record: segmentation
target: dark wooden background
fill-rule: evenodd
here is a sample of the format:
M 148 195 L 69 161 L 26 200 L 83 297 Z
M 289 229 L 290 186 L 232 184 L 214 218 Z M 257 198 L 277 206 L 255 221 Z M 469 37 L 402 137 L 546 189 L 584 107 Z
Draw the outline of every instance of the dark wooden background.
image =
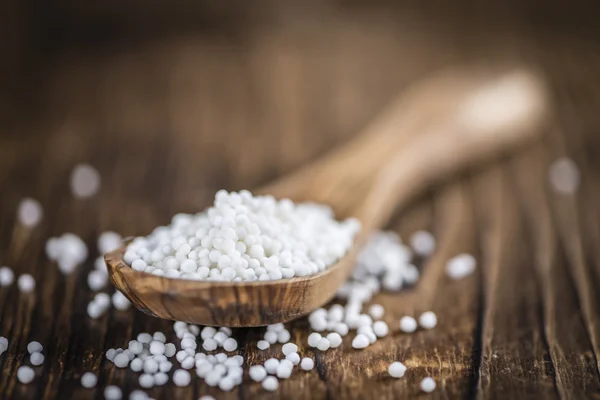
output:
M 195 380 L 189 388 L 162 387 L 150 391 L 155 398 L 195 399 L 206 392 L 224 398 L 380 399 L 419 396 L 418 381 L 430 374 L 439 384 L 431 398 L 571 399 L 600 398 L 600 245 L 600 177 L 598 168 L 600 113 L 600 33 L 594 4 L 521 1 L 484 2 L 358 1 L 292 2 L 151 2 L 138 0 L 97 2 L 52 1 L 5 1 L 1 14 L 2 44 L 0 111 L 0 263 L 36 276 L 36 294 L 20 295 L 16 287 L 0 288 L 0 334 L 10 339 L 10 350 L 0 357 L 0 399 L 56 398 L 73 399 L 101 398 L 104 385 L 118 384 L 128 392 L 137 387 L 137 373 L 116 369 L 102 358 L 105 349 L 123 346 L 139 332 L 160 329 L 171 333 L 171 322 L 155 320 L 136 311 L 112 312 L 93 322 L 84 313 L 92 294 L 84 283 L 96 255 L 96 236 L 107 228 L 128 235 L 144 234 L 177 212 L 204 209 L 217 189 L 251 189 L 296 168 L 353 136 L 408 83 L 448 64 L 518 60 L 536 66 L 548 80 L 555 105 L 544 140 L 518 154 L 468 172 L 424 194 L 390 224 L 405 237 L 418 228 L 431 229 L 438 238 L 438 251 L 423 267 L 423 278 L 416 288 L 397 295 L 381 294 L 374 300 L 386 306 L 385 319 L 396 332 L 398 317 L 432 308 L 440 316 L 437 329 L 408 335 L 395 333 L 363 351 L 352 351 L 348 337 L 341 348 L 315 354 L 317 368 L 309 373 L 296 372 L 271 395 L 248 380 L 228 395 Z M 43 253 L 46 238 L 66 232 L 81 234 L 92 251 L 89 261 L 65 279 Z M 582 171 L 582 185 L 576 196 L 557 196 L 547 186 L 547 165 L 565 153 L 576 160 Z M 103 174 L 100 194 L 89 200 L 75 200 L 68 191 L 68 173 L 79 162 L 91 163 Z M 43 343 L 46 361 L 31 385 L 17 384 L 16 371 L 24 360 L 25 346 L 32 339 Z M 460 251 L 472 251 L 480 261 L 475 275 L 453 283 L 444 276 L 444 260 Z M 25 195 L 41 200 L 45 213 L 43 224 L 29 232 L 15 224 L 16 205 Z M 278 353 L 278 347 L 259 353 L 254 346 L 260 331 L 239 330 L 240 351 L 251 365 Z M 304 355 L 314 355 L 306 346 L 306 320 L 294 323 L 292 336 Z M 398 359 L 409 367 L 404 379 L 389 380 L 385 368 Z M 97 390 L 81 389 L 79 379 L 84 371 L 94 371 L 101 377 Z

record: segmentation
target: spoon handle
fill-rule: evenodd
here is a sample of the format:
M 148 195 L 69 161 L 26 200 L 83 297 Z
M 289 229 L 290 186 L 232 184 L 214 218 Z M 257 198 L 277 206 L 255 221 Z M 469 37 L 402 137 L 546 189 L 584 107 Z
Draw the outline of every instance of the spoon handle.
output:
M 462 97 L 457 98 L 447 114 L 438 119 L 435 115 L 431 115 L 432 120 L 414 133 L 407 141 L 381 168 L 375 175 L 369 192 L 355 213 L 364 222 L 379 226 L 387 220 L 394 209 L 428 186 L 465 168 L 494 159 L 541 135 L 547 109 L 547 97 L 542 83 L 530 72 L 519 70 L 502 75 Z
M 495 72 L 488 69 L 459 69 L 447 71 L 410 87 L 395 101 L 364 129 L 363 133 L 338 150 L 263 190 L 278 195 L 288 196 L 298 201 L 303 200 L 325 203 L 333 207 L 338 217 L 354 216 L 360 219 L 366 228 L 377 228 L 385 224 L 394 209 L 437 180 L 455 173 L 465 167 L 497 156 L 535 137 L 542 132 L 541 127 L 547 104 L 544 86 L 535 74 L 525 69 L 514 69 Z

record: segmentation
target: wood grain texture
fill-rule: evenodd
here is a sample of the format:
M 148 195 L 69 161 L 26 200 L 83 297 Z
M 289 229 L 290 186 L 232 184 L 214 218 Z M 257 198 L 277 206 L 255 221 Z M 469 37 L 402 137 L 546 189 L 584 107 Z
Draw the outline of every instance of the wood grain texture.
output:
M 390 226 L 406 239 L 415 229 L 432 229 L 438 240 L 438 253 L 421 265 L 422 283 L 397 295 L 382 293 L 372 300 L 383 305 L 393 334 L 363 352 L 352 351 L 348 337 L 341 348 L 322 353 L 306 347 L 308 330 L 305 318 L 289 323 L 302 354 L 316 358 L 316 370 L 294 374 L 274 393 L 268 393 L 246 376 L 241 386 L 226 394 L 195 379 L 187 389 L 170 385 L 150 391 L 154 398 L 195 399 L 206 393 L 221 399 L 442 398 L 598 398 L 600 389 L 598 358 L 600 234 L 599 118 L 600 33 L 589 6 L 560 6 L 512 0 L 475 7 L 462 1 L 429 7 L 420 2 L 320 2 L 302 6 L 264 1 L 268 8 L 241 6 L 235 11 L 180 2 L 168 12 L 150 6 L 137 14 L 139 0 L 87 6 L 80 2 L 48 3 L 40 12 L 31 4 L 9 6 L 9 32 L 23 32 L 22 38 L 2 35 L 15 58 L 2 65 L 4 87 L 0 125 L 0 264 L 35 276 L 38 286 L 34 295 L 19 294 L 16 286 L 0 289 L 0 335 L 10 338 L 10 349 L 0 357 L 0 399 L 102 399 L 105 385 L 121 384 L 126 394 L 138 387 L 136 373 L 115 368 L 102 357 L 107 348 L 122 347 L 139 332 L 162 330 L 174 338 L 170 323 L 133 310 L 113 311 L 93 322 L 84 313 L 92 295 L 85 282 L 97 254 L 95 242 L 99 233 L 110 228 L 126 236 L 145 234 L 177 212 L 194 212 L 207 206 L 216 189 L 256 188 L 316 159 L 336 146 L 350 142 L 398 92 L 433 71 L 460 62 L 491 64 L 514 62 L 534 63 L 550 83 L 554 105 L 544 142 L 512 159 L 496 159 L 444 186 L 436 186 L 396 214 Z M 80 234 L 90 249 L 90 259 L 66 279 L 44 255 L 45 239 L 66 232 Z M 547 164 L 565 153 L 581 167 L 582 187 L 575 197 L 558 196 L 547 185 Z M 90 162 L 102 173 L 102 191 L 92 199 L 78 200 L 69 195 L 68 175 L 78 162 Z M 46 358 L 31 385 L 18 384 L 14 373 L 25 360 L 25 345 L 32 340 L 43 342 Z M 446 258 L 462 251 L 474 252 L 479 260 L 476 274 L 458 282 L 448 281 L 442 271 Z M 404 314 L 416 315 L 427 308 L 436 311 L 441 321 L 435 330 L 408 335 L 397 333 L 397 320 Z M 280 355 L 279 344 L 262 353 L 255 347 L 261 329 L 239 329 L 234 334 L 249 365 Z M 27 195 L 42 201 L 45 213 L 42 224 L 31 231 L 16 224 L 17 202 Z M 404 379 L 391 380 L 384 369 L 393 360 L 402 360 L 410 367 Z M 426 374 L 435 377 L 439 388 L 429 396 L 419 395 L 418 383 Z M 82 389 L 78 380 L 86 370 L 99 374 L 99 386 L 92 390 Z M 36 29 L 18 25 L 35 20 Z

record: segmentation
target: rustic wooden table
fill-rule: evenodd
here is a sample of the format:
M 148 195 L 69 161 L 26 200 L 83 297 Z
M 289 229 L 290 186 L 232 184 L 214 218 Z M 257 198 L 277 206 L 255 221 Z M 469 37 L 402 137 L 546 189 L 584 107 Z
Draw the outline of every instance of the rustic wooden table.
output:
M 95 322 L 86 317 L 86 305 L 93 296 L 85 281 L 96 254 L 96 237 L 106 229 L 128 235 L 144 234 L 177 212 L 193 212 L 206 207 L 217 188 L 253 188 L 312 159 L 357 133 L 403 86 L 445 65 L 466 61 L 489 62 L 519 60 L 538 67 L 551 86 L 554 105 L 545 138 L 533 146 L 437 186 L 400 212 L 389 226 L 406 237 L 420 227 L 436 233 L 438 252 L 423 264 L 420 284 L 399 294 L 379 294 L 374 301 L 384 305 L 393 334 L 363 351 L 353 351 L 347 338 L 341 348 L 320 353 L 306 347 L 307 321 L 291 323 L 292 340 L 301 345 L 301 352 L 316 358 L 316 369 L 309 373 L 295 373 L 273 394 L 247 379 L 231 393 L 223 393 L 195 379 L 189 388 L 176 388 L 172 384 L 150 390 L 153 398 L 197 399 L 202 393 L 221 398 L 383 399 L 421 396 L 417 383 L 425 376 L 433 376 L 439 385 L 430 398 L 600 398 L 600 271 L 599 163 L 600 57 L 597 30 L 561 14 L 514 1 L 488 9 L 468 8 L 432 12 L 416 4 L 404 7 L 328 2 L 313 7 L 269 7 L 269 13 L 242 8 L 243 16 L 214 10 L 202 30 L 191 29 L 199 11 L 192 9 L 180 32 L 164 22 L 174 19 L 155 10 L 135 19 L 138 31 L 126 23 L 135 8 L 116 14 L 100 5 L 94 12 L 71 5 L 80 22 L 47 32 L 49 40 L 23 41 L 40 47 L 31 52 L 30 62 L 46 62 L 14 72 L 13 93 L 2 114 L 6 124 L 0 124 L 0 264 L 12 266 L 16 273 L 32 273 L 38 282 L 35 294 L 20 294 L 15 286 L 0 289 L 0 335 L 10 338 L 10 349 L 0 357 L 0 399 L 58 398 L 69 399 L 101 398 L 105 385 L 118 384 L 127 392 L 138 387 L 136 373 L 115 368 L 102 354 L 110 347 L 124 347 L 139 331 L 172 331 L 171 322 L 154 319 L 136 311 L 112 311 Z M 46 238 L 67 232 L 81 234 L 91 250 L 89 260 L 70 277 L 63 277 L 43 253 Z M 548 163 L 565 154 L 577 161 L 582 173 L 582 184 L 576 196 L 558 196 L 547 187 Z M 102 174 L 102 191 L 90 200 L 74 200 L 68 189 L 68 173 L 80 161 L 94 165 Z M 35 339 L 44 345 L 46 360 L 31 385 L 17 383 L 16 370 L 25 361 L 25 345 Z M 478 260 L 478 272 L 462 281 L 449 281 L 444 274 L 445 260 L 463 250 L 475 253 Z M 41 200 L 45 214 L 41 225 L 29 231 L 15 223 L 16 205 L 25 195 Z M 397 333 L 398 318 L 432 308 L 440 316 L 437 329 L 409 334 Z M 235 334 L 248 365 L 278 354 L 278 347 L 260 353 L 255 346 L 260 330 L 240 330 Z M 410 368 L 403 379 L 389 379 L 385 368 L 398 359 Z M 82 389 L 78 380 L 86 370 L 100 375 L 96 390 Z M 59 23 L 74 16 L 50 8 Z M 95 31 L 109 32 L 98 38 Z

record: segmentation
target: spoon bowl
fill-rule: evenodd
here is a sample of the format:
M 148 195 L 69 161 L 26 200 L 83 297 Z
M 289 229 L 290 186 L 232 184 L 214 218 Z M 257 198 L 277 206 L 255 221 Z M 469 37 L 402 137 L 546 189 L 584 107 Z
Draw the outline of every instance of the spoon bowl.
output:
M 333 266 L 317 274 L 303 277 L 273 281 L 256 281 L 244 283 L 233 282 L 195 281 L 180 279 L 170 279 L 134 270 L 123 261 L 125 246 L 105 256 L 110 271 L 111 279 L 115 286 L 126 295 L 136 308 L 152 316 L 168 319 L 213 326 L 244 327 L 260 326 L 293 320 L 310 312 L 330 300 L 336 292 L 329 288 L 337 288 L 347 279 L 347 271 L 351 270 L 359 246 L 353 246 L 349 254 Z
M 544 86 L 536 74 L 523 68 L 512 67 L 499 70 L 484 68 L 452 69 L 410 87 L 359 135 L 343 147 L 292 174 L 256 191 L 262 194 L 268 193 L 278 198 L 289 198 L 295 201 L 311 201 L 330 205 L 338 218 L 355 217 L 361 221 L 362 227 L 349 252 L 335 264 L 321 272 L 310 276 L 272 281 L 230 282 L 172 279 L 134 270 L 123 261 L 125 246 L 106 255 L 105 259 L 111 281 L 138 309 L 152 316 L 210 326 L 249 327 L 285 322 L 307 314 L 329 301 L 353 270 L 357 254 L 372 231 L 385 225 L 395 209 L 435 182 L 473 164 L 494 158 L 531 140 L 540 134 L 547 109 L 547 98 Z

